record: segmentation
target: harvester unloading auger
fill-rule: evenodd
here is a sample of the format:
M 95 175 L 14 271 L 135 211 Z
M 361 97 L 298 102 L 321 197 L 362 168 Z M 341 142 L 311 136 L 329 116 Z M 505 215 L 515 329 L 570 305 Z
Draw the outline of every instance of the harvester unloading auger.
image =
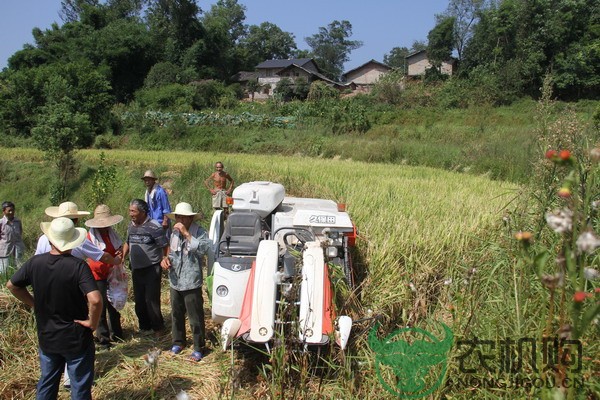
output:
M 350 250 L 356 240 L 356 228 L 342 206 L 330 200 L 286 197 L 284 188 L 281 184 L 270 182 L 249 182 L 238 186 L 233 193 L 233 209 L 225 222 L 223 211 L 217 211 L 213 214 L 209 234 L 215 244 L 212 291 L 212 320 L 222 324 L 221 335 L 224 350 L 237 337 L 254 344 L 269 347 L 283 323 L 287 324 L 298 341 L 306 346 L 320 346 L 328 344 L 330 337 L 335 337 L 335 341 L 343 350 L 346 346 L 352 325 L 350 316 L 336 316 L 329 268 L 342 269 L 349 288 L 354 286 Z M 292 308 L 292 313 L 281 313 L 283 307 Z

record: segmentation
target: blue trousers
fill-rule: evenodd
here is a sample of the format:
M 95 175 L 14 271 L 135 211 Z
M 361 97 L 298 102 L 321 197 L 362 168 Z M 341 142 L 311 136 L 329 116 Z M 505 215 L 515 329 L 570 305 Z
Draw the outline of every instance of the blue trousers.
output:
M 38 382 L 36 400 L 52 400 L 57 398 L 60 384 L 60 379 L 66 363 L 69 376 L 71 379 L 71 400 L 88 400 L 92 398 L 91 394 L 91 390 L 94 378 L 94 371 L 95 349 L 94 343 L 90 339 L 90 343 L 84 351 L 78 354 L 68 354 L 46 353 L 40 348 L 39 352 L 41 372 L 41 376 Z

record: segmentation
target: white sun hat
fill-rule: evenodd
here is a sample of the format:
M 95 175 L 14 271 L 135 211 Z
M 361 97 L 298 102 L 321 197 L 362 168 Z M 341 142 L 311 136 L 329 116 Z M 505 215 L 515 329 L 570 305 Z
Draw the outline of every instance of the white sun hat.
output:
M 83 243 L 88 232 L 83 228 L 76 228 L 72 220 L 65 217 L 59 217 L 50 222 L 42 222 L 40 225 L 41 229 L 47 237 L 50 242 L 61 252 L 73 249 Z
M 53 206 L 46 208 L 45 213 L 49 216 L 53 218 L 65 217 L 68 218 L 77 218 L 91 214 L 87 211 L 79 211 L 77 204 L 68 201 L 62 203 L 58 206 Z
M 176 205 L 175 210 L 171 213 L 166 214 L 170 219 L 175 220 L 175 215 L 190 216 L 194 216 L 194 220 L 196 220 L 200 218 L 201 214 L 201 212 L 195 212 L 192 210 L 192 206 L 188 203 L 184 202 L 181 202 Z

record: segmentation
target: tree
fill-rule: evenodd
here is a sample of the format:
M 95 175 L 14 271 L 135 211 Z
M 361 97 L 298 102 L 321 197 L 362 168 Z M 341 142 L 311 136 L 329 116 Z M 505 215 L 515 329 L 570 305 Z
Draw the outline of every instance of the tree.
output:
M 296 48 L 293 34 L 284 31 L 276 25 L 269 22 L 264 22 L 259 25 L 251 25 L 248 29 L 248 34 L 241 41 L 241 45 L 245 47 L 249 55 L 249 60 L 248 64 L 253 67 L 264 60 L 275 59 L 286 59 L 291 57 L 292 53 Z
M 539 0 L 533 1 L 505 0 L 495 6 L 482 10 L 477 24 L 473 30 L 473 35 L 465 48 L 461 68 L 466 73 L 477 68 L 484 68 L 500 75 L 503 82 L 516 82 L 523 93 L 537 97 L 543 80 L 547 73 L 552 74 L 555 93 L 563 98 L 597 97 L 600 87 L 600 67 L 598 62 L 600 43 L 600 3 L 596 0 L 559 0 L 550 2 Z
M 395 68 L 400 69 L 405 75 L 406 71 L 406 57 L 410 54 L 410 50 L 405 47 L 393 47 L 389 54 L 385 54 L 383 58 L 383 62 L 389 66 Z
M 320 27 L 318 33 L 304 39 L 310 47 L 317 63 L 325 75 L 331 79 L 338 80 L 342 73 L 344 63 L 348 61 L 350 52 L 362 46 L 362 41 L 347 40 L 352 34 L 352 26 L 350 22 L 346 20 L 340 21 L 335 20 L 326 27 Z
M 422 51 L 427 49 L 427 44 L 425 41 L 415 40 L 412 45 L 411 48 L 411 53 Z
M 201 20 L 206 30 L 206 36 L 202 43 L 198 43 L 194 54 L 186 58 L 187 63 L 191 61 L 201 77 L 206 78 L 214 78 L 222 80 L 228 80 L 243 67 L 247 65 L 248 56 L 243 47 L 239 46 L 239 42 L 246 32 L 245 19 L 245 6 L 241 5 L 235 0 L 218 0 Z
M 219 0 L 214 4 L 212 5 L 210 11 L 206 12 L 202 19 L 203 24 L 209 29 L 215 25 L 220 25 L 226 28 L 229 40 L 232 44 L 238 42 L 246 33 L 246 26 L 244 26 L 246 6 L 239 4 L 237 0 Z
M 313 58 L 314 54 L 310 51 L 305 49 L 296 49 L 291 52 L 291 57 L 298 59 L 307 58 Z
M 85 6 L 90 6 L 95 7 L 99 5 L 99 0 L 61 0 L 61 8 L 59 12 L 59 15 L 64 22 L 71 22 L 78 21 L 80 18 Z
M 449 60 L 451 57 L 454 40 L 454 17 L 445 17 L 437 23 L 437 25 L 428 33 L 428 43 L 427 52 L 428 58 L 433 67 L 440 71 L 442 62 Z
M 280 99 L 284 101 L 288 101 L 292 99 L 294 94 L 293 81 L 288 78 L 283 78 L 278 81 L 274 90 L 274 94 L 281 98 Z
M 0 91 L 0 115 L 3 121 L 3 125 L 19 135 L 28 136 L 32 128 L 39 123 L 39 114 L 48 113 L 47 109 L 51 104 L 64 102 L 63 98 L 70 98 L 72 110 L 87 116 L 89 120 L 89 132 L 98 134 L 104 132 L 110 115 L 110 108 L 114 100 L 110 93 L 111 88 L 106 76 L 85 59 L 78 62 L 64 63 L 53 63 L 34 68 L 29 68 L 11 72 L 4 75 L 5 90 Z M 57 93 L 63 94 L 59 102 Z M 65 88 L 59 92 L 60 86 Z
M 57 169 L 58 182 L 54 184 L 51 193 L 51 203 L 56 204 L 66 199 L 68 184 L 74 170 L 75 162 L 73 153 L 76 149 L 84 147 L 90 144 L 93 137 L 90 119 L 87 114 L 78 111 L 76 102 L 70 96 L 74 89 L 65 78 L 58 76 L 52 76 L 43 89 L 48 102 L 43 106 L 36 125 L 32 130 L 32 135 L 38 148 L 44 152 L 46 157 Z
M 149 88 L 158 87 L 166 85 L 175 83 L 179 83 L 179 76 L 181 73 L 181 68 L 176 65 L 169 62 L 159 62 L 152 67 L 148 73 L 144 81 L 144 87 Z
M 154 41 L 154 45 L 163 54 L 164 60 L 179 64 L 183 57 L 186 50 L 198 40 L 205 36 L 204 28 L 199 19 L 201 11 L 194 0 L 151 0 L 147 15 L 147 19 Z
M 254 102 L 255 93 L 260 91 L 263 87 L 264 86 L 260 84 L 257 79 L 252 79 L 247 82 L 246 87 L 246 92 L 250 94 L 252 102 L 253 100 Z
M 462 59 L 464 49 L 473 34 L 473 29 L 476 24 L 479 17 L 486 4 L 486 0 L 450 0 L 447 10 L 442 16 L 437 16 L 440 21 L 448 17 L 454 18 L 454 30 L 453 34 L 454 38 L 454 47 L 457 52 L 458 60 Z

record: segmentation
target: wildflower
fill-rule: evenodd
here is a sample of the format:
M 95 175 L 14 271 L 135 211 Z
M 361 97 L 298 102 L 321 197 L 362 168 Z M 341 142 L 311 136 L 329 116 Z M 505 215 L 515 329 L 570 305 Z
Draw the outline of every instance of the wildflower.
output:
M 148 353 L 143 356 L 146 365 L 150 366 L 153 369 L 157 367 L 158 361 L 159 356 L 162 350 L 154 348 L 149 350 Z
M 558 156 L 558 152 L 555 150 L 551 150 L 553 149 L 546 151 L 545 157 L 550 160 L 553 160 L 557 158 Z
M 453 281 L 452 278 L 447 278 L 449 279 L 444 280 L 444 283 L 443 284 L 447 286 L 451 284 L 452 284 Z
M 575 303 L 580 303 L 582 302 L 588 297 L 586 292 L 578 291 L 574 293 L 573 297 L 573 301 L 577 302 Z
M 583 271 L 584 278 L 589 281 L 594 280 L 600 278 L 600 272 L 597 270 L 593 268 L 585 267 Z
M 557 193 L 559 197 L 565 198 L 569 198 L 571 195 L 571 190 L 567 187 L 561 187 L 558 191 Z
M 598 208 L 600 205 L 600 200 L 596 200 L 592 202 L 591 205 L 594 210 L 598 209 Z
M 571 152 L 568 150 L 561 150 L 559 154 L 559 158 L 563 161 L 569 161 L 571 158 Z
M 527 231 L 520 231 L 514 234 L 516 240 L 528 243 L 532 240 L 532 233 Z
M 593 232 L 589 231 L 584 231 L 578 238 L 576 242 L 577 248 L 580 254 L 584 252 L 590 254 L 594 252 L 600 245 L 600 240 Z
M 600 287 L 595 288 L 594 290 L 596 294 L 600 294 Z
M 416 292 L 416 288 L 414 284 L 411 282 L 409 282 L 409 286 L 411 291 L 414 292 Z
M 546 213 L 546 221 L 551 229 L 557 233 L 563 233 L 568 232 L 572 230 L 572 222 L 573 212 L 565 207 L 564 209 L 560 210 L 556 210 L 552 213 Z

